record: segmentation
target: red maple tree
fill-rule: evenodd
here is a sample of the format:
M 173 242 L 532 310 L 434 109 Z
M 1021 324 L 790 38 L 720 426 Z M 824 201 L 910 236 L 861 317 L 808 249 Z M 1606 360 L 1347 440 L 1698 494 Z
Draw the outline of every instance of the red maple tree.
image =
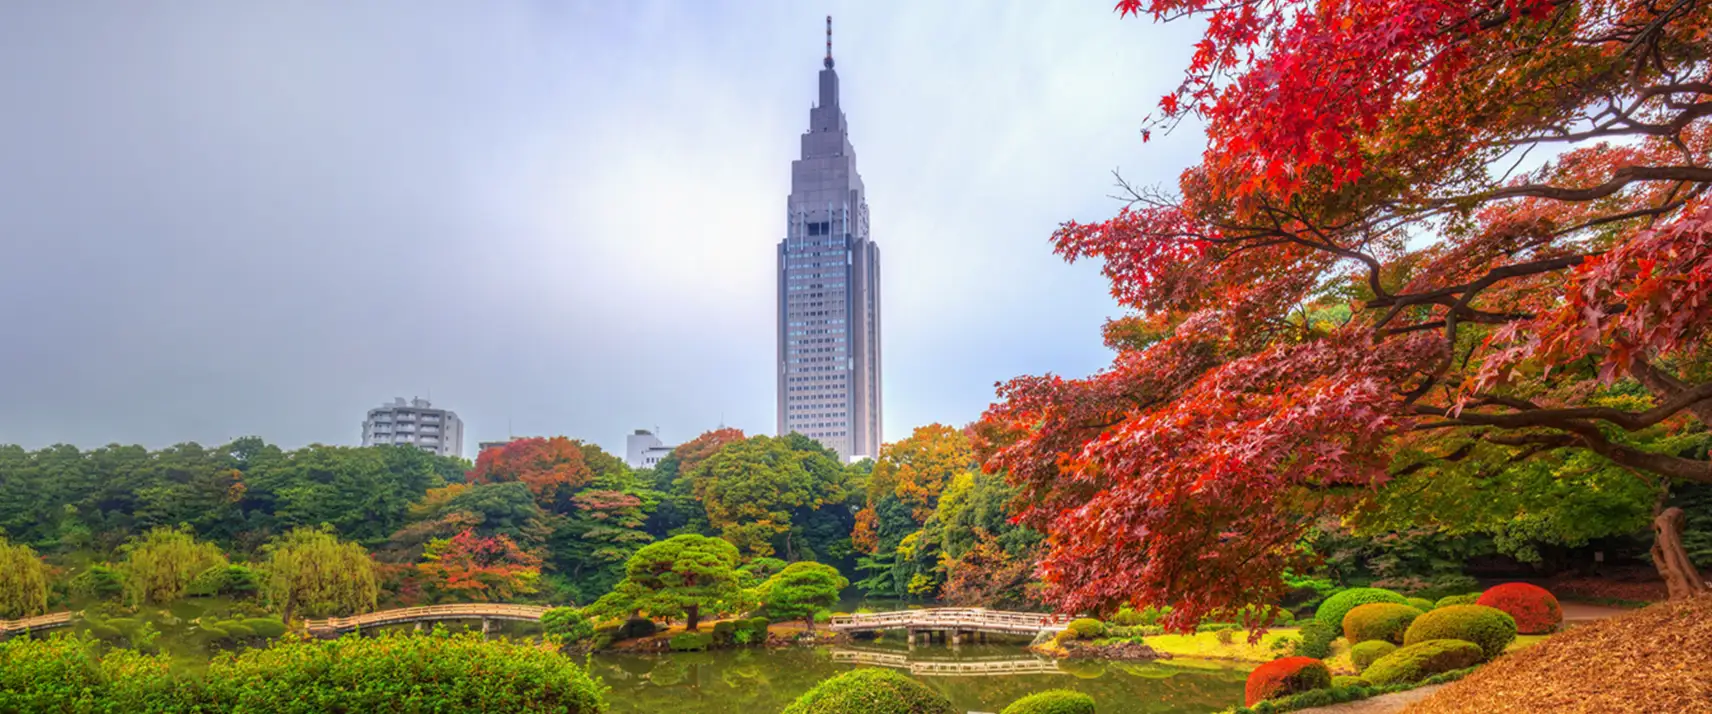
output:
M 1063 224 L 1053 241 L 1066 260 L 1098 259 L 1117 299 L 1138 314 L 1107 324 L 1107 343 L 1120 351 L 1110 368 L 1088 378 L 1024 377 L 1005 384 L 975 432 L 983 464 L 1020 484 L 1019 518 L 1050 535 L 1041 570 L 1051 600 L 1065 610 L 1108 610 L 1123 602 L 1175 605 L 1167 624 L 1187 628 L 1206 615 L 1281 599 L 1283 571 L 1312 564 L 1298 543 L 1315 516 L 1348 510 L 1392 475 L 1427 465 L 1397 462 L 1403 444 L 1451 462 L 1479 452 L 1513 462 L 1558 450 L 1589 450 L 1648 478 L 1712 483 L 1705 453 L 1661 453 L 1638 446 L 1630 435 L 1645 428 L 1702 429 L 1712 421 L 1706 326 L 1712 320 L 1711 79 L 1706 49 L 1712 8 L 1702 3 L 1654 3 L 1635 0 L 1343 0 L 1339 2 L 1124 0 L 1118 13 L 1203 21 L 1206 28 L 1181 87 L 1163 99 L 1150 131 L 1192 117 L 1206 124 L 1208 149 L 1172 191 L 1124 186 L 1134 201 L 1109 221 Z M 1697 574 L 1661 565 L 1674 593 L 1704 589 Z M 1680 552 L 1669 511 L 1659 514 L 1660 547 Z M 1609 399 L 1611 390 L 1633 386 L 1645 397 L 1641 409 Z M 1558 154 L 1528 172 L 1515 169 L 1535 151 Z
M 565 437 L 519 439 L 481 451 L 474 468 L 465 476 L 470 483 L 523 482 L 535 495 L 537 501 L 550 510 L 561 510 L 576 491 L 592 482 L 595 475 L 587 464 L 579 444 Z

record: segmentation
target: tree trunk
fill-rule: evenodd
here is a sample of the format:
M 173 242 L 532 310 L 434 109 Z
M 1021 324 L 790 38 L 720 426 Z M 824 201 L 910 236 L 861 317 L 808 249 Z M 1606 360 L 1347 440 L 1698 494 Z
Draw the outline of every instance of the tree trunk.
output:
M 811 615 L 805 617 L 805 622 L 807 631 L 812 633 L 814 630 L 814 617 L 811 613 Z
M 685 608 L 687 617 L 686 626 L 686 631 L 696 631 L 699 624 L 699 605 L 690 605 Z
M 295 598 L 288 594 L 283 605 L 282 620 L 288 626 L 290 625 L 295 608 Z
M 1676 600 L 1707 592 L 1706 583 L 1690 560 L 1682 543 L 1681 530 L 1686 516 L 1680 508 L 1672 507 L 1663 510 L 1654 520 L 1655 541 L 1651 553 L 1655 566 L 1667 584 L 1669 599 Z

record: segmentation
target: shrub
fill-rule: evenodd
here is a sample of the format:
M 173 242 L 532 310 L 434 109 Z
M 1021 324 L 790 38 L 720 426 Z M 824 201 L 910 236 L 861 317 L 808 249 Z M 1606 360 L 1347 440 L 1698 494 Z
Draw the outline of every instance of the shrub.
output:
M 1526 583 L 1506 583 L 1487 590 L 1477 599 L 1477 604 L 1496 608 L 1513 616 L 1519 634 L 1546 634 L 1556 631 L 1563 621 L 1562 610 L 1556 598 L 1548 590 Z
M 225 631 L 232 639 L 247 639 L 255 636 L 255 632 L 240 621 L 233 620 L 231 621 L 221 621 L 215 626 Z
M 107 624 L 97 622 L 89 624 L 87 628 L 88 634 L 98 639 L 106 641 L 116 640 L 121 638 L 125 635 L 119 629 Z
M 1375 661 L 1397 650 L 1398 646 L 1388 641 L 1380 640 L 1363 641 L 1351 647 L 1350 656 L 1352 663 L 1358 671 L 1364 671 Z
M 288 629 L 284 622 L 277 618 L 250 618 L 242 620 L 242 624 L 253 632 L 255 636 L 270 639 L 279 637 L 285 634 Z
M 1454 605 L 1436 609 L 1417 618 L 1405 633 L 1404 642 L 1406 646 L 1433 640 L 1452 639 L 1474 643 L 1482 649 L 1485 659 L 1496 657 L 1515 639 L 1517 632 L 1515 621 L 1509 614 L 1497 609 L 1480 605 Z
M 1333 594 L 1322 603 L 1315 613 L 1315 619 L 1334 628 L 1340 628 L 1346 614 L 1357 606 L 1370 603 L 1385 602 L 1405 604 L 1405 597 L 1392 591 L 1376 588 L 1354 588 Z
M 823 681 L 797 699 L 783 710 L 782 714 L 960 714 L 947 699 L 925 685 L 895 671 L 865 667 Z
M 17 636 L 0 644 L 0 712 L 144 712 L 189 711 L 196 705 L 169 672 L 170 663 L 163 655 L 150 656 L 126 649 L 111 649 L 101 656 L 102 648 L 88 637 L 55 633 L 44 639 Z
M 1432 578 L 1430 587 L 1410 594 L 1417 597 L 1432 600 L 1459 593 L 1464 593 L 1477 590 L 1480 586 L 1475 578 L 1458 573 L 1452 574 L 1442 574 Z
M 1437 639 L 1412 644 L 1399 649 L 1373 662 L 1362 674 L 1363 678 L 1379 686 L 1416 682 L 1430 676 L 1465 668 L 1480 662 L 1485 657 L 1480 646 L 1466 641 L 1450 639 Z
M 657 630 L 653 621 L 645 618 L 630 618 L 625 621 L 619 631 L 619 639 L 633 639 L 653 635 Z
M 673 651 L 704 651 L 709 647 L 713 640 L 711 635 L 703 633 L 686 632 L 672 637 L 669 641 L 669 648 Z
M 215 659 L 200 682 L 208 703 L 204 711 L 277 711 L 282 702 L 314 703 L 296 711 L 405 712 L 436 711 L 574 712 L 581 713 L 603 712 L 605 687 L 571 660 L 555 652 L 504 640 L 485 641 L 480 634 L 414 636 L 393 632 L 374 637 L 350 636 L 330 641 L 280 641 L 267 648 L 248 650 L 232 659 Z M 408 686 L 401 686 L 402 676 L 408 676 Z
M 1434 601 L 1425 598 L 1413 597 L 1407 597 L 1406 604 L 1422 612 L 1434 609 L 1435 605 Z
M 1028 695 L 1015 701 L 1003 709 L 1001 714 L 1095 714 L 1096 709 L 1094 700 L 1086 694 L 1062 689 L 1054 689 Z
M 185 594 L 189 596 L 208 597 L 223 595 L 242 597 L 254 595 L 261 588 L 261 578 L 250 568 L 240 565 L 214 565 L 197 574 L 186 587 Z
M 82 597 L 104 600 L 114 600 L 124 593 L 124 584 L 118 571 L 105 565 L 93 565 L 70 580 L 69 587 L 72 594 Z
M 1077 639 L 1089 640 L 1096 639 L 1105 635 L 1106 629 L 1104 623 L 1096 619 L 1090 618 L 1081 618 L 1070 622 L 1065 630 Z
M 1482 593 L 1471 593 L 1460 595 L 1452 595 L 1441 598 L 1435 603 L 1435 609 L 1456 605 L 1469 605 L 1476 604 L 1481 594 Z
M 1345 638 L 1352 644 L 1373 640 L 1381 640 L 1400 644 L 1409 625 L 1423 612 L 1408 605 L 1385 602 L 1376 602 L 1357 606 L 1347 613 L 1342 623 Z
M 1368 687 L 1372 686 L 1369 681 L 1361 677 L 1355 676 L 1340 676 L 1332 677 L 1332 688 L 1357 687 Z
M 1308 657 L 1289 657 L 1271 661 L 1258 667 L 1249 674 L 1245 689 L 1245 702 L 1251 707 L 1259 701 L 1330 686 L 1331 678 L 1330 672 L 1320 660 Z
M 713 644 L 720 646 L 726 646 L 732 644 L 734 640 L 734 636 L 737 629 L 737 622 L 727 620 L 715 623 L 711 632 Z
M 562 647 L 579 644 L 593 639 L 596 633 L 592 624 L 580 609 L 569 607 L 558 607 L 550 609 L 543 613 L 540 620 L 546 639 Z
M 1159 607 L 1148 606 L 1138 611 L 1132 608 L 1127 604 L 1123 604 L 1112 617 L 1107 620 L 1107 625 L 1134 626 L 1151 626 L 1158 625 L 1160 620 L 1172 611 L 1169 606 Z
M 1338 636 L 1338 631 L 1331 626 L 1316 619 L 1305 622 L 1299 632 L 1301 639 L 1295 651 L 1295 655 L 1319 659 L 1323 659 L 1330 656 L 1330 645 Z
M 819 610 L 813 616 L 813 620 L 815 624 L 824 624 L 829 623 L 833 613 L 829 610 Z

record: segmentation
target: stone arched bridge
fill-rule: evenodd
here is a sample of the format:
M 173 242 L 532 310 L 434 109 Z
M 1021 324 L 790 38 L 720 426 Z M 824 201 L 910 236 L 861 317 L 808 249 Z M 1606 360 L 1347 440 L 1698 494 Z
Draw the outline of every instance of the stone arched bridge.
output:
M 496 620 L 539 621 L 543 613 L 552 608 L 542 606 L 488 603 L 468 603 L 402 608 L 369 613 L 347 617 L 305 621 L 305 628 L 312 634 L 323 635 L 379 626 L 445 620 L 481 620 L 486 633 L 490 622 Z

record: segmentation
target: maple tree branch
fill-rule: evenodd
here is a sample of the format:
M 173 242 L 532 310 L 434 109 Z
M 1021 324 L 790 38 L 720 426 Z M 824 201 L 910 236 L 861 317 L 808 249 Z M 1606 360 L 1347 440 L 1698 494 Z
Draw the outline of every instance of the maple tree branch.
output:
M 1703 183 L 1712 182 L 1712 169 L 1692 166 L 1665 166 L 1661 167 L 1627 166 L 1616 170 L 1608 181 L 1598 186 L 1576 189 L 1539 184 L 1532 184 L 1500 188 L 1479 197 L 1485 200 L 1496 200 L 1520 197 L 1539 197 L 1553 200 L 1577 202 L 1594 200 L 1609 196 L 1637 181 L 1685 181 Z M 1441 202 L 1455 203 L 1466 200 L 1471 197 L 1457 197 L 1437 200 Z
M 1690 389 L 1683 390 L 1652 409 L 1641 412 L 1631 412 L 1608 407 L 1579 407 L 1555 409 L 1545 409 L 1529 406 L 1528 402 L 1487 396 L 1485 400 L 1521 411 L 1497 414 L 1465 410 L 1449 419 L 1470 425 L 1509 428 L 1547 427 L 1566 428 L 1578 422 L 1584 424 L 1590 419 L 1607 422 L 1629 431 L 1636 431 L 1655 425 L 1692 406 L 1712 399 L 1712 381 Z M 1416 414 L 1442 416 L 1443 409 L 1429 406 L 1415 406 Z

